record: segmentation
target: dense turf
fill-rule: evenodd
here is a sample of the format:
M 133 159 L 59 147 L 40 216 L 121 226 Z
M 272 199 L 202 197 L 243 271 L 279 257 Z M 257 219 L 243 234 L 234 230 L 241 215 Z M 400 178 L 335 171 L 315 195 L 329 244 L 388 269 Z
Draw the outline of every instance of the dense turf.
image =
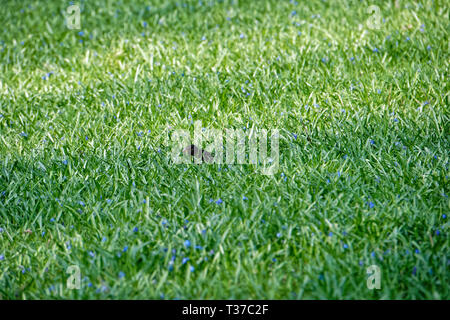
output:
M 335 299 L 450 298 L 449 287 L 449 139 L 448 50 L 449 11 L 444 1 L 318 1 L 186 1 L 182 2 L 132 1 L 82 1 L 81 30 L 68 30 L 63 15 L 70 2 L 44 1 L 2 1 L 0 12 L 0 299 L 65 298 L 232 298 Z M 161 136 L 169 130 L 193 127 L 192 120 L 200 120 L 207 128 L 278 128 L 280 132 L 280 170 L 275 176 L 265 176 L 253 165 L 174 165 Z M 83 277 L 79 291 L 66 288 L 68 266 L 79 265 Z M 380 290 L 368 290 L 366 267 L 378 264 L 382 273 Z M 369 4 L 379 5 L 382 20 L 379 30 L 367 28 Z

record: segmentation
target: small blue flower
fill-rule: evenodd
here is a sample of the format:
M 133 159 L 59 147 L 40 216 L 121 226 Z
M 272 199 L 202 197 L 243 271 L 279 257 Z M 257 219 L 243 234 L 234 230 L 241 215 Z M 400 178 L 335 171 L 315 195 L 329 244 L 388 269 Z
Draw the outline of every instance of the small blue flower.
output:
M 185 264 L 188 260 L 189 262 L 189 258 L 185 257 L 182 259 L 182 264 Z
M 343 247 L 344 249 L 348 249 L 348 245 L 346 244 L 344 244 Z
M 297 136 L 298 138 L 297 134 L 294 133 L 292 134 L 295 140 L 297 140 Z
M 127 252 L 128 248 L 128 246 L 126 246 L 123 248 L 123 252 Z
M 189 240 L 185 240 L 184 244 L 186 247 L 190 247 L 191 244 Z
M 67 166 L 68 162 L 67 160 L 63 160 L 62 162 L 65 166 L 66 164 Z
M 220 197 L 216 202 L 216 204 L 222 204 L 223 202 L 223 201 Z
M 245 201 L 249 199 L 245 196 L 243 196 L 243 201 Z
M 50 222 L 55 222 L 55 220 L 56 219 L 52 218 L 51 217 Z
M 194 272 L 195 268 L 192 266 L 190 266 L 190 272 Z
M 0 261 L 4 260 L 4 258 L 5 260 L 4 255 L 0 255 Z
M 124 278 L 125 277 L 125 273 L 121 271 L 119 273 L 119 278 Z
M 418 254 L 420 253 L 420 250 L 419 249 L 415 249 L 415 253 Z
M 446 214 L 443 214 L 442 217 L 444 219 L 448 218 L 447 217 Z
M 369 208 L 373 208 L 375 206 L 373 202 L 369 201 L 368 205 L 369 203 Z
M 330 237 L 334 236 L 333 235 L 333 232 L 330 231 L 328 235 Z
M 276 235 L 279 239 L 282 235 L 281 233 L 277 233 Z
M 138 227 L 135 227 L 133 230 L 133 232 L 138 232 Z
M 79 31 L 78 34 L 81 38 L 82 37 L 84 36 L 84 32 L 83 31 Z
M 412 269 L 412 274 L 415 275 L 416 275 L 417 271 L 417 269 L 414 265 L 413 271 Z
M 95 256 L 94 252 L 90 251 L 88 252 L 90 253 L 88 253 L 90 257 L 95 257 Z
M 102 239 L 102 242 L 106 242 L 107 240 L 108 239 L 104 236 Z
M 241 33 L 240 35 L 240 39 L 244 39 L 245 37 L 245 35 Z

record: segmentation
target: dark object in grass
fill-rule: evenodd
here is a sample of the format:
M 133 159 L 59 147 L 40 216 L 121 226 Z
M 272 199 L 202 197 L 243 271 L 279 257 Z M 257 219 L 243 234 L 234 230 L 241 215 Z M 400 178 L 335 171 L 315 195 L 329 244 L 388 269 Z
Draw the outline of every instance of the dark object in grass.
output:
M 184 154 L 189 154 L 187 155 L 193 156 L 199 160 L 201 156 L 202 161 L 208 163 L 213 163 L 214 159 L 214 158 L 211 153 L 208 152 L 199 148 L 193 144 L 187 146 L 183 151 Z

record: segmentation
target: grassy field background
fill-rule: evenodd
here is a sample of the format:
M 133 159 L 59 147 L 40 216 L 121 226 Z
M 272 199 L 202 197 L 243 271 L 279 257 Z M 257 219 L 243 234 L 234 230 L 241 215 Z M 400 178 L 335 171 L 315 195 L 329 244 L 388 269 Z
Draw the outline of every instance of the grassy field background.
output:
M 445 1 L 135 1 L 81 1 L 81 30 L 68 30 L 64 17 L 69 1 L 1 1 L 0 17 L 0 299 L 196 299 L 449 299 L 449 147 L 449 11 Z M 265 176 L 253 165 L 173 165 L 160 135 L 175 128 L 193 129 L 195 119 L 208 128 L 280 129 L 280 170 L 273 176 Z M 368 290 L 366 268 L 376 264 L 381 269 L 381 290 Z M 81 268 L 81 289 L 67 288 L 68 266 Z M 367 8 L 378 5 L 380 18 Z M 379 29 L 368 28 L 373 21 Z

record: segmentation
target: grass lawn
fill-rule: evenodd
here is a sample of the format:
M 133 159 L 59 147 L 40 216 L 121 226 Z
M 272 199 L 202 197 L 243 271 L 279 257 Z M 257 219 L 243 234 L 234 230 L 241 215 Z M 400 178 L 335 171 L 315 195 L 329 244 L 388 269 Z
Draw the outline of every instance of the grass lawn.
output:
M 450 135 L 449 88 L 449 11 L 447 1 L 237 1 L 108 1 L 80 1 L 80 29 L 69 29 L 64 16 L 70 1 L 8 1 L 0 5 L 0 299 L 450 299 L 449 184 Z M 253 164 L 173 164 L 170 146 L 161 138 L 180 128 L 193 131 L 194 121 L 201 121 L 204 128 L 280 130 L 278 173 L 267 177 Z M 367 268 L 375 264 L 381 272 L 380 289 L 369 289 Z M 72 289 L 66 284 L 77 268 L 81 271 L 79 289 Z

